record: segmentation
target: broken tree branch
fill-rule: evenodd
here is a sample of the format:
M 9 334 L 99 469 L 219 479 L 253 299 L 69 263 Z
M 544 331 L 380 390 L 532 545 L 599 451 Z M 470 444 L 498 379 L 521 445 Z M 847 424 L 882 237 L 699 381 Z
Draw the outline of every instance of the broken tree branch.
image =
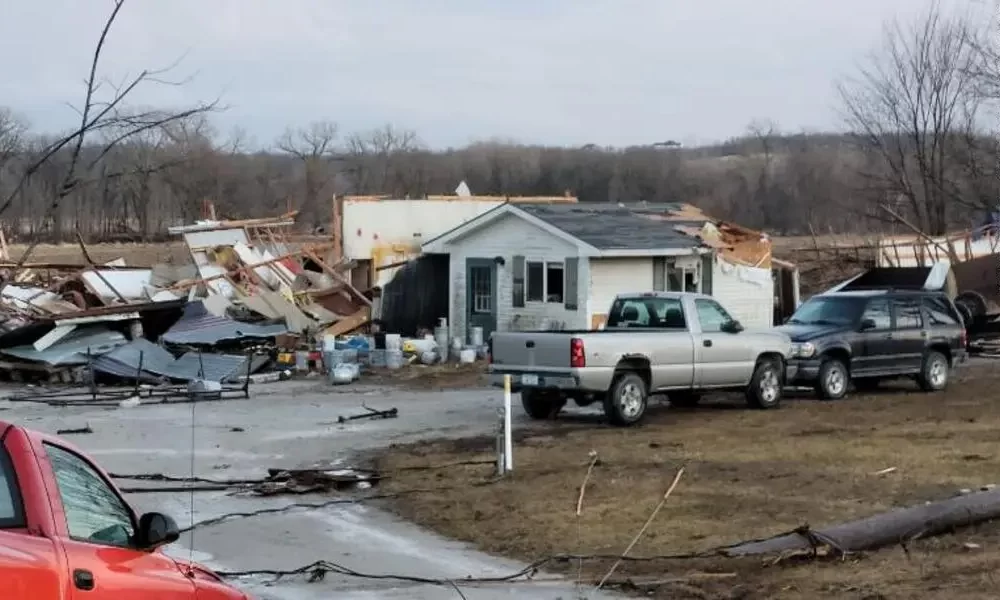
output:
M 622 561 L 634 547 L 658 514 L 677 486 L 684 472 L 684 468 L 682 466 L 677 472 L 671 484 L 643 526 L 630 543 L 622 554 L 607 573 L 596 586 L 594 590 L 600 590 L 620 565 Z

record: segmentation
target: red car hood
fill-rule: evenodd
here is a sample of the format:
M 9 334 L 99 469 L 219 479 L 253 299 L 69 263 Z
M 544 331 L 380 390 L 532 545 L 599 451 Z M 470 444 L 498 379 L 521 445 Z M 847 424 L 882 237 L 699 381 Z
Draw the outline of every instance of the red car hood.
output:
M 214 600 L 249 600 L 247 596 L 229 584 L 212 570 L 197 563 L 176 559 L 172 559 L 180 571 L 194 580 L 196 587 L 196 596 L 199 600 L 203 598 Z

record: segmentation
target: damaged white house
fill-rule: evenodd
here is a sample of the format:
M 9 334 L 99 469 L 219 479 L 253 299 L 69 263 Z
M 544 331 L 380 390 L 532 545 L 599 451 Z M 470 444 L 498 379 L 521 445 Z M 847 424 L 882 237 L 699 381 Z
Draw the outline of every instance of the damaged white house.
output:
M 771 327 L 777 314 L 787 314 L 798 304 L 798 277 L 794 266 L 772 259 L 769 240 L 758 232 L 714 221 L 690 205 L 505 204 L 482 214 L 422 244 L 423 254 L 448 256 L 448 316 L 453 335 L 463 335 L 471 327 L 482 327 L 486 335 L 493 331 L 537 329 L 589 329 L 602 325 L 615 294 L 653 290 L 702 292 L 717 297 L 746 327 Z

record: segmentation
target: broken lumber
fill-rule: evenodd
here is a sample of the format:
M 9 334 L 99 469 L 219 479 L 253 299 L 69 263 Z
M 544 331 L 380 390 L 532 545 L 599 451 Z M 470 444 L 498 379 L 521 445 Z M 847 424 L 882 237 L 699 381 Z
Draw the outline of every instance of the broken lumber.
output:
M 1000 487 L 992 490 L 964 495 L 932 503 L 898 509 L 863 519 L 816 530 L 805 527 L 795 532 L 766 540 L 742 543 L 720 550 L 724 556 L 733 557 L 778 554 L 790 552 L 815 550 L 824 546 L 842 554 L 870 550 L 946 533 L 954 529 L 1000 518 Z

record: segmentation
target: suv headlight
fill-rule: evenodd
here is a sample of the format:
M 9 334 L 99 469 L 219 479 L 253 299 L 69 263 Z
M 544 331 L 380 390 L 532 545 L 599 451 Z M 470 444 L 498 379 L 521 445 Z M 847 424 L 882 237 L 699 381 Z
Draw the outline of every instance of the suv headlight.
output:
M 806 343 L 792 343 L 791 356 L 794 358 L 810 358 L 814 356 L 816 352 L 815 346 L 811 343 L 806 342 Z

